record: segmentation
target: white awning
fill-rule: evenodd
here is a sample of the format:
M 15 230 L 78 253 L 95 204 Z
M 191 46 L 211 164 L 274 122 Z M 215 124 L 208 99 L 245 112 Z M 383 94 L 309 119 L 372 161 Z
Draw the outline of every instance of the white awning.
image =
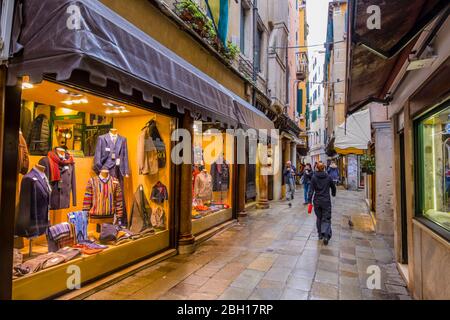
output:
M 363 150 L 367 150 L 371 140 L 371 129 L 370 110 L 366 108 L 366 110 L 355 113 L 347 117 L 347 121 L 335 128 L 335 139 L 334 146 L 337 153 L 358 153 Z

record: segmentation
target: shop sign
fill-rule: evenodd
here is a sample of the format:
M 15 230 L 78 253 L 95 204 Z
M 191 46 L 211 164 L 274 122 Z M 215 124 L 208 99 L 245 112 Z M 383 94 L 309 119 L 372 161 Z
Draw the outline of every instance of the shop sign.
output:
M 15 0 L 0 0 L 0 7 L 1 5 L 0 14 L 1 14 L 0 19 L 0 59 L 2 64 L 8 60 L 9 56 L 11 38 L 11 34 L 13 22 L 13 16 L 14 12 Z

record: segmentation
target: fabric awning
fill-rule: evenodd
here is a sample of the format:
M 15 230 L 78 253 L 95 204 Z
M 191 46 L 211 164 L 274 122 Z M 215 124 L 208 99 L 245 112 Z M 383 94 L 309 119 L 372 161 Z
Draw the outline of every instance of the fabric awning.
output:
M 363 150 L 367 150 L 368 146 L 371 141 L 371 131 L 370 110 L 366 108 L 366 110 L 355 113 L 349 116 L 346 121 L 335 129 L 335 138 L 334 145 L 335 151 L 339 154 L 362 154 Z
M 445 17 L 448 6 L 448 0 L 402 0 L 390 1 L 368 0 L 351 0 L 349 4 L 350 19 L 349 24 L 349 37 L 351 44 L 349 55 L 349 80 L 347 94 L 347 113 L 350 114 L 358 111 L 370 102 L 389 103 L 389 98 L 386 97 L 388 88 L 386 85 L 392 72 L 402 63 L 408 59 L 409 53 L 422 31 L 439 16 Z M 381 16 L 381 29 L 367 28 L 368 18 L 367 9 L 374 5 L 380 8 Z
M 204 120 L 217 121 L 232 127 L 270 128 L 269 121 L 263 114 L 254 112 L 248 103 L 236 102 L 231 92 L 216 81 L 187 62 L 97 0 L 54 0 L 50 1 L 24 1 L 17 13 L 13 33 L 15 58 L 11 59 L 8 70 L 8 85 L 14 85 L 18 77 L 29 76 L 32 83 L 37 83 L 43 80 L 45 75 L 53 75 L 57 81 L 69 80 L 74 69 L 88 72 L 90 76 L 89 81 L 94 85 L 106 86 L 108 79 L 117 82 L 122 93 L 132 96 L 133 90 L 141 92 L 144 100 L 150 102 L 156 97 L 160 99 L 164 107 L 169 108 L 171 103 L 176 104 L 180 113 L 187 109 Z

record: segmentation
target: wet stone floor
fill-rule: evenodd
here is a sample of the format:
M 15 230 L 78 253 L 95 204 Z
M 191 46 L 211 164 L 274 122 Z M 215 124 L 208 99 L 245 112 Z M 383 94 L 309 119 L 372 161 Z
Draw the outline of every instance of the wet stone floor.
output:
M 319 299 L 336 300 L 411 299 L 403 281 L 396 268 L 393 255 L 393 238 L 377 235 L 373 232 L 369 217 L 364 214 L 366 208 L 362 192 L 353 192 L 340 189 L 334 201 L 332 226 L 333 236 L 328 246 L 324 246 L 317 236 L 314 215 L 309 216 L 302 200 L 303 190 L 297 190 L 295 199 L 290 209 L 286 201 L 271 203 L 271 208 L 266 210 L 253 210 L 248 212 L 248 217 L 198 246 L 196 251 L 193 255 L 176 256 L 143 270 L 86 298 L 89 299 L 116 299 L 121 300 L 132 299 L 143 300 L 158 299 L 179 300 L 184 299 L 197 300 L 219 299 L 260 300 L 315 300 Z M 367 280 L 372 274 L 367 272 L 370 265 L 381 271 L 378 289 L 367 289 Z M 377 280 L 372 277 L 368 283 L 377 284 Z M 354 222 L 353 228 L 348 223 L 350 216 Z

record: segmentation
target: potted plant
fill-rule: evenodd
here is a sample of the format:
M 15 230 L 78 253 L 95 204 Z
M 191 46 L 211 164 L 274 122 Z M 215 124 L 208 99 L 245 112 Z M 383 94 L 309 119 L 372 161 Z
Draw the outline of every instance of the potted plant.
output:
M 364 173 L 371 175 L 374 173 L 375 173 L 376 167 L 375 157 L 372 155 L 363 155 L 360 160 L 361 170 Z

